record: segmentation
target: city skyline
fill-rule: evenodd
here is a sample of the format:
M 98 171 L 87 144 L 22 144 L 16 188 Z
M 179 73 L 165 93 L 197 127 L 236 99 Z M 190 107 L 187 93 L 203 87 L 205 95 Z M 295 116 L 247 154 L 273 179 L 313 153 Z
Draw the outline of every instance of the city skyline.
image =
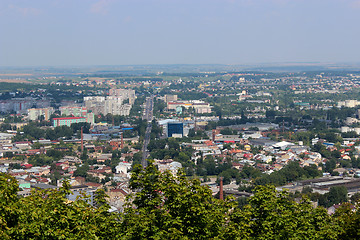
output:
M 359 20 L 360 0 L 319 0 L 315 1 L 263 0 L 254 1 L 246 0 L 229 0 L 167 1 L 163 0 L 149 1 L 108 0 L 88 1 L 31 1 L 23 0 L 15 1 L 5 0 L 0 2 L 0 27 L 2 34 L 0 41 L 0 66 L 59 66 L 169 64 L 248 64 L 296 62 L 337 63 L 341 62 L 360 63 L 360 51 L 357 40 L 360 36 L 357 26 Z

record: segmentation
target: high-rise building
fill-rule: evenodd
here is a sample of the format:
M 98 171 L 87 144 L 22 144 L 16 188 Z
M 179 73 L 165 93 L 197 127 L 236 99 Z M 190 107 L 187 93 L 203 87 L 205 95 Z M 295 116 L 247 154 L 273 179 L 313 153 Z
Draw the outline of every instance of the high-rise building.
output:
M 129 89 L 110 89 L 109 92 L 109 96 L 118 97 L 119 97 L 125 100 L 129 99 L 129 104 L 133 104 L 136 98 L 135 94 L 135 90 Z
M 88 97 L 84 97 L 84 100 L 85 106 L 87 109 L 87 110 L 92 112 L 97 115 L 97 114 L 104 113 L 104 111 L 105 97 L 101 96 L 90 96 Z
M 113 115 L 125 115 L 125 116 L 129 115 L 132 106 L 136 98 L 135 94 L 135 90 L 121 89 L 110 89 L 109 94 L 111 95 L 106 97 L 84 97 L 84 100 L 86 108 L 91 111 L 95 114 L 99 114 L 101 113 L 105 115 L 109 113 Z
M 50 119 L 50 115 L 54 112 L 54 109 L 51 107 L 47 108 L 34 108 L 28 109 L 28 114 L 29 120 L 30 120 L 34 121 L 39 119 L 40 116 L 43 116 L 44 118 L 44 120 L 48 121 Z

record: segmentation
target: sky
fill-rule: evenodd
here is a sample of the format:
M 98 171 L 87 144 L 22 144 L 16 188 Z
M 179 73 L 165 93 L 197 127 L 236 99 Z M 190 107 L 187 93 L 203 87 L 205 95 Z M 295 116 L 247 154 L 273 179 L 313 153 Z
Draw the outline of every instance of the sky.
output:
M 0 66 L 69 66 L 110 65 L 171 64 L 245 64 L 303 62 L 338 63 L 360 63 L 360 0 L 0 0 Z

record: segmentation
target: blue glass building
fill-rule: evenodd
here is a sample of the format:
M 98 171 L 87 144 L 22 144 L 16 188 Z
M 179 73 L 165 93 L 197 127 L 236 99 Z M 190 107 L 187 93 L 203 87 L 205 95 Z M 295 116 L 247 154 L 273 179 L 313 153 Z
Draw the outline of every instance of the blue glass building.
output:
M 168 137 L 172 137 L 174 133 L 175 134 L 181 134 L 183 137 L 183 123 L 181 122 L 169 122 L 167 125 L 167 133 Z

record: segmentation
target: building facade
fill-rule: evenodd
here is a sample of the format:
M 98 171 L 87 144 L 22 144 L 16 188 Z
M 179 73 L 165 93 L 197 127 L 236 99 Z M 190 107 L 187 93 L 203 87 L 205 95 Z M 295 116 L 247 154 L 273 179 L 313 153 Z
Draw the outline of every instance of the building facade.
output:
M 14 98 L 6 100 L 1 100 L 0 103 L 0 112 L 6 113 L 10 112 L 14 112 L 22 114 L 28 113 L 28 109 L 29 109 L 35 106 L 37 108 L 46 108 L 50 107 L 50 101 L 47 99 L 37 100 L 31 97 L 26 97 L 24 98 Z
M 85 106 L 87 110 L 92 112 L 95 114 L 101 114 L 105 115 L 109 113 L 113 115 L 121 115 L 125 116 L 129 115 L 133 104 L 136 98 L 135 94 L 135 90 L 123 89 L 110 89 L 109 93 L 110 95 L 106 97 L 101 97 L 97 96 L 91 97 L 84 97 Z
M 53 127 L 64 126 L 71 126 L 71 124 L 76 123 L 87 122 L 87 119 L 84 117 L 65 117 L 61 118 L 53 118 Z
M 167 109 L 170 110 L 175 110 L 180 107 L 184 107 L 185 109 L 194 108 L 196 113 L 201 114 L 207 113 L 211 113 L 211 108 L 210 104 L 203 101 L 198 100 L 195 100 L 191 101 L 181 101 L 167 102 Z
M 39 119 L 40 116 L 43 116 L 44 118 L 44 120 L 48 121 L 50 118 L 50 116 L 53 112 L 54 114 L 54 109 L 51 107 L 47 108 L 32 108 L 28 109 L 28 114 L 29 120 L 30 120 L 34 121 Z
M 66 106 L 62 106 L 64 107 L 60 107 L 59 109 L 61 113 L 61 115 L 69 116 L 80 117 L 85 117 L 88 111 L 86 107 L 82 107 Z
M 168 137 L 174 137 L 183 136 L 183 123 L 181 122 L 168 122 L 167 127 L 167 133 Z

